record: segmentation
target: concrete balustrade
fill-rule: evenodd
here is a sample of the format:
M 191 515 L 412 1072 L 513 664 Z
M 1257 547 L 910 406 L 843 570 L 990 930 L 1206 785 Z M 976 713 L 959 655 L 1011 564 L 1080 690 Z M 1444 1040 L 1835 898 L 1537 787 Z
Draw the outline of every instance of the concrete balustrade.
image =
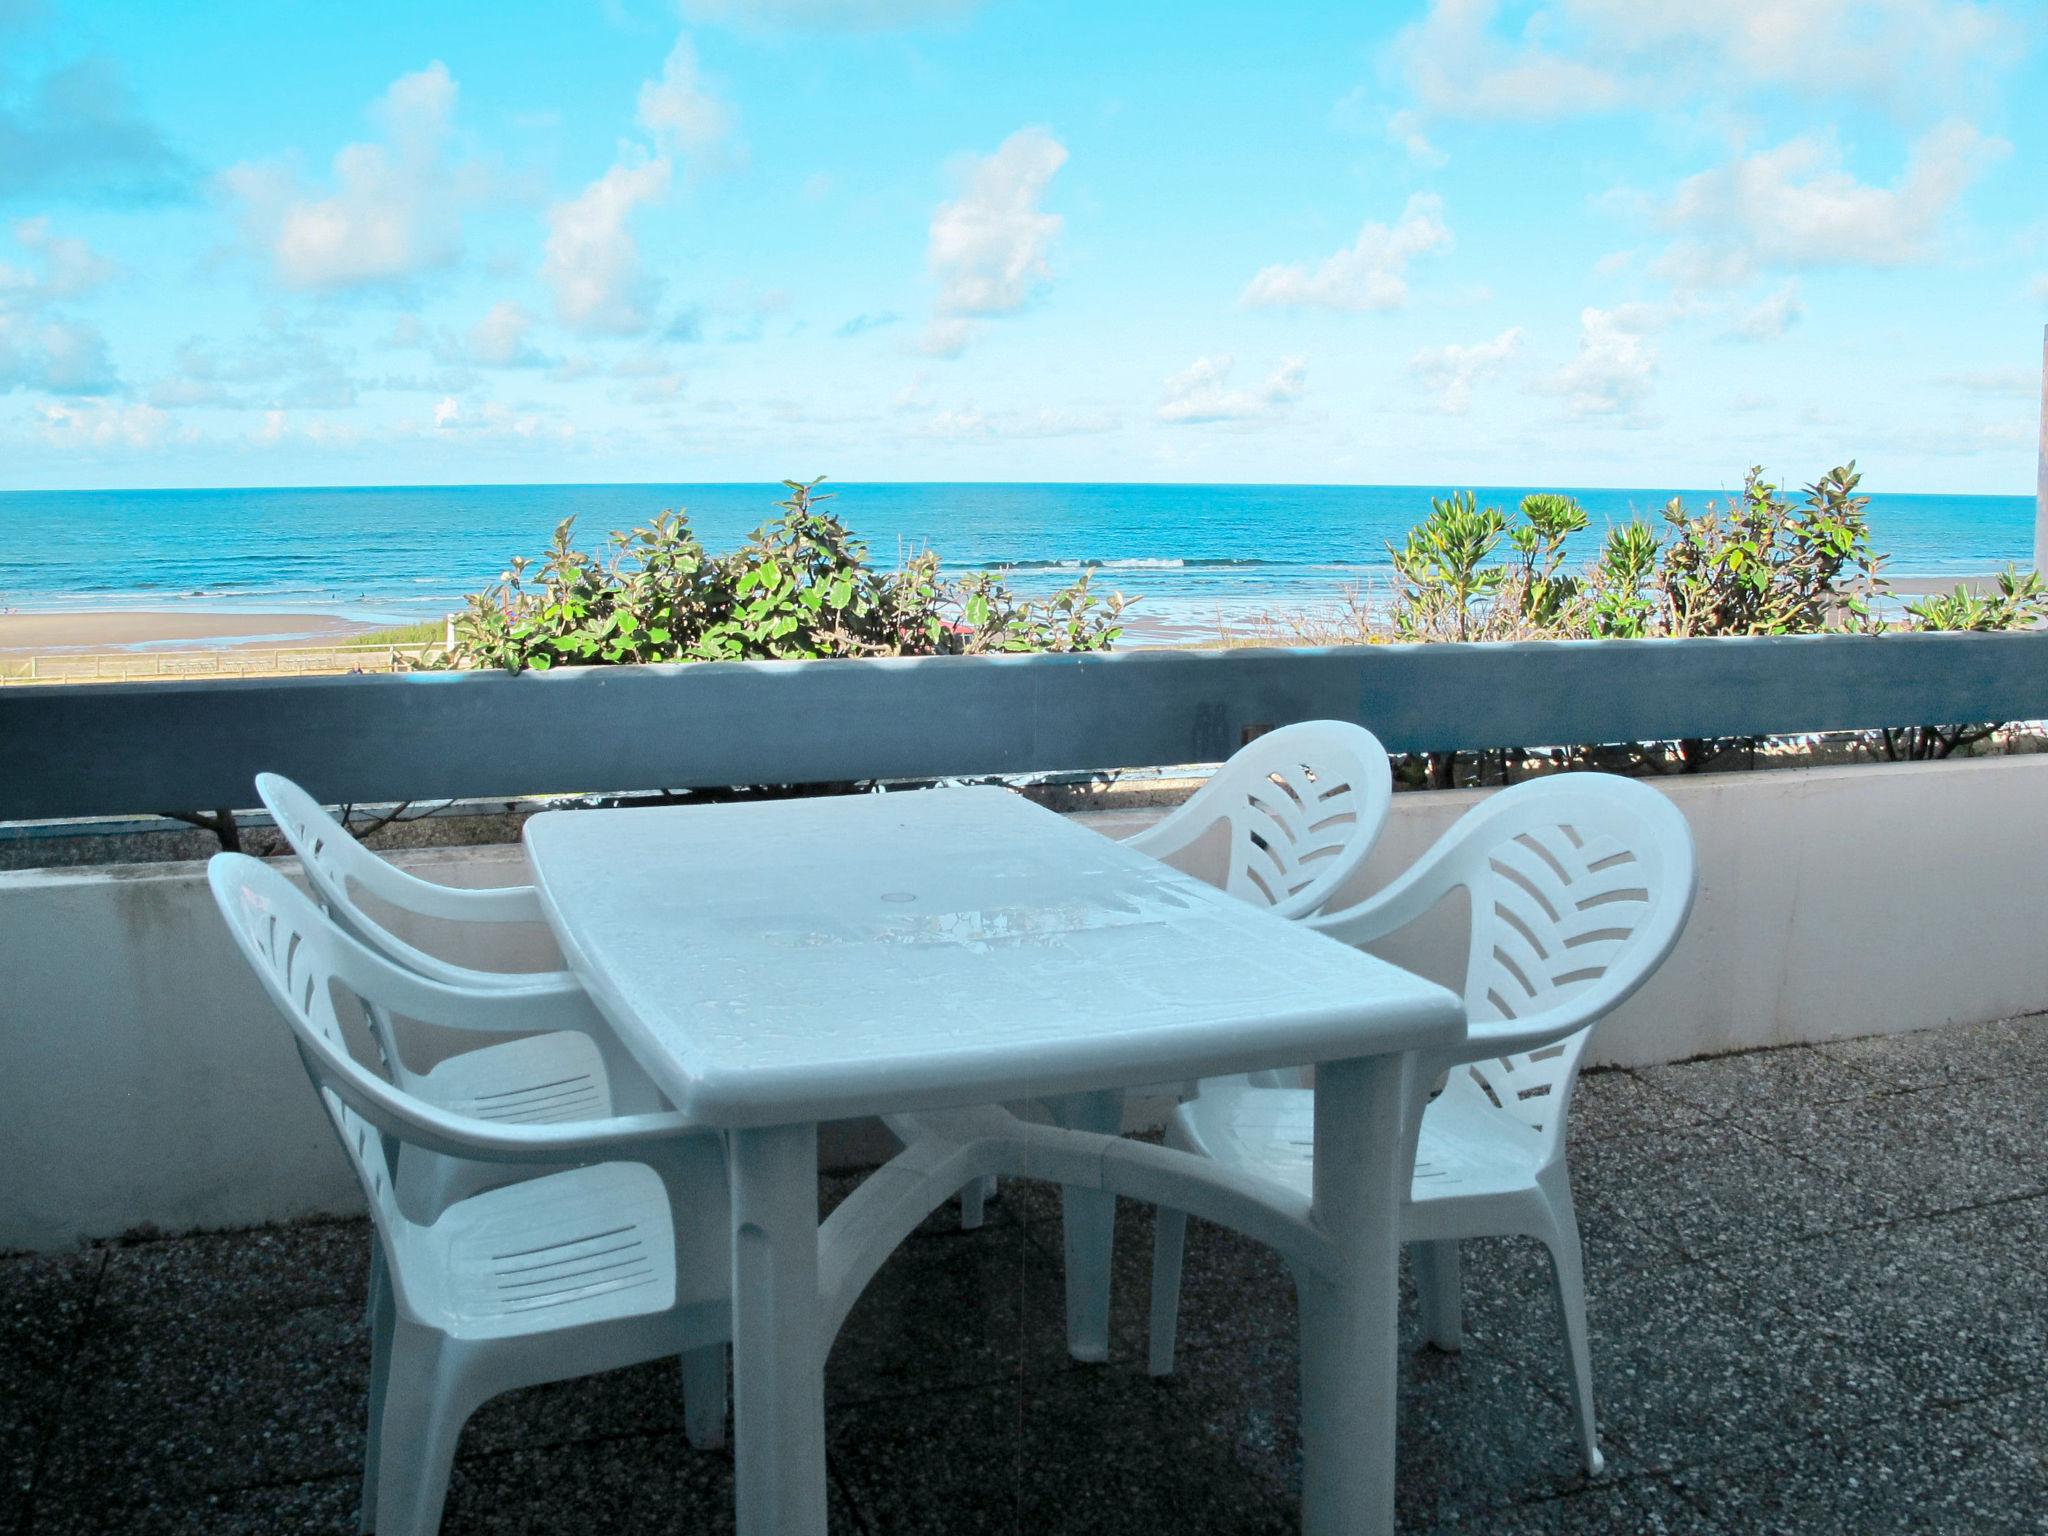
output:
M 0 1210 L 0 1249 L 50 1248 L 149 1226 L 169 1231 L 232 1226 L 357 1208 L 356 1193 L 283 1028 L 234 951 L 206 890 L 202 863 L 0 873 Z M 1665 969 L 1601 1030 L 1591 1060 L 1642 1066 L 1738 1049 L 1994 1019 L 2048 1008 L 2048 969 L 2040 964 L 2040 913 L 2048 910 L 2048 865 L 2031 833 L 2048 823 L 2048 756 L 1885 767 L 1823 768 L 1659 781 L 1690 819 L 1701 853 L 1701 889 L 1689 929 Z M 1360 880 L 1362 895 L 1411 861 L 1484 791 L 1398 795 L 1381 848 Z M 518 848 L 422 849 L 396 857 L 417 874 L 454 885 L 490 885 L 524 878 Z M 1445 911 L 1385 953 L 1444 980 L 1460 972 L 1460 913 Z M 877 1144 L 872 1126 L 829 1127 L 826 1162 L 869 1161 Z M 1084 813 L 1110 836 L 1134 830 L 1159 811 Z M 517 964 L 513 953 L 469 953 L 480 964 Z

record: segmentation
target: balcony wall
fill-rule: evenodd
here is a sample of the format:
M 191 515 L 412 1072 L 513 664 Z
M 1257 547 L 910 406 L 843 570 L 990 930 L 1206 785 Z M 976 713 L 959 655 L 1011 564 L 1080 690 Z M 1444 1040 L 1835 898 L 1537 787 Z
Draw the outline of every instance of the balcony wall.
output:
M 146 1226 L 170 1230 L 228 1226 L 355 1208 L 357 1198 L 283 1028 L 238 957 L 211 904 L 200 863 L 0 873 L 0 1167 L 0 1249 L 51 1247 Z M 1994 1019 L 2048 1008 L 2048 968 L 2040 964 L 2040 913 L 2048 910 L 2048 868 L 2031 836 L 2048 823 L 2048 757 L 2023 757 L 1943 764 L 1803 770 L 1661 781 L 1692 824 L 1702 858 L 1700 896 L 1686 935 L 1660 975 L 1603 1027 L 1592 1054 L 1597 1062 L 1641 1065 L 1748 1047 Z M 1365 894 L 1411 860 L 1483 792 L 1397 795 L 1389 828 L 1357 894 Z M 400 858 L 422 876 L 481 886 L 523 878 L 517 848 L 427 849 Z M 1385 953 L 1447 980 L 1460 964 L 1462 914 L 1446 910 Z M 849 1125 L 828 1131 L 827 1159 L 861 1161 L 876 1147 L 873 1129 Z M 1110 835 L 1128 834 L 1156 812 L 1092 817 Z M 516 963 L 513 954 L 475 954 L 479 962 Z

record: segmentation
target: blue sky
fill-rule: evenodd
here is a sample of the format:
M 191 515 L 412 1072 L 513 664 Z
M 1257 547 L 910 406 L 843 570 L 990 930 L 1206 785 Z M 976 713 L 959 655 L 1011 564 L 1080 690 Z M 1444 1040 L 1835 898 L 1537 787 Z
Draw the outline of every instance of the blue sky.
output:
M 1435 0 L 1411 6 L 1186 0 L 1172 7 L 1020 0 L 626 0 L 600 5 L 162 4 L 155 0 L 0 0 L 0 487 L 724 479 L 1076 479 L 1726 485 L 1754 460 L 1796 480 L 1853 455 L 1882 490 L 2029 492 L 2048 281 L 2048 28 L 2040 6 L 1951 0 Z

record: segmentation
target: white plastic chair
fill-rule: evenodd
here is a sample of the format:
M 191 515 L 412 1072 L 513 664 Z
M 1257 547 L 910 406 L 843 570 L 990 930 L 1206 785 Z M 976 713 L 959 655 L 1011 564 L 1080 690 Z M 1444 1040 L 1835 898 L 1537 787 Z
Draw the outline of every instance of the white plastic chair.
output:
M 1384 747 L 1371 732 L 1348 722 L 1321 720 L 1288 725 L 1259 736 L 1231 757 L 1194 795 L 1159 822 L 1126 840 L 1127 845 L 1244 900 L 1291 919 L 1306 917 L 1334 897 L 1368 859 L 1385 824 L 1392 794 L 1392 770 Z M 1107 1358 L 1115 1201 L 1099 1192 L 1072 1190 L 1063 1192 L 1065 1269 L 1069 1294 L 1070 1346 L 1078 1358 Z M 1121 1096 L 1097 1093 L 1049 1105 L 1058 1124 L 1108 1135 L 1120 1132 Z M 960 1192 L 961 1224 L 967 1230 L 980 1225 L 997 1180 L 980 1179 Z M 1263 1073 L 1236 1081 L 1278 1086 L 1300 1076 Z
M 1695 884 L 1694 846 L 1684 819 L 1665 797 L 1643 784 L 1602 774 L 1576 773 L 1532 781 L 1500 791 L 1463 818 L 1416 865 L 1374 898 L 1347 910 L 1309 919 L 1317 929 L 1357 946 L 1384 937 L 1421 917 L 1457 888 L 1466 890 L 1472 912 L 1465 987 L 1470 1036 L 1456 1055 L 1419 1063 L 1416 1081 L 1422 1094 L 1446 1072 L 1445 1088 L 1419 1112 L 1419 1145 L 1403 1219 L 1430 1341 L 1450 1351 L 1461 1346 L 1458 1242 L 1467 1238 L 1519 1235 L 1540 1239 L 1550 1254 L 1582 1454 L 1589 1473 L 1601 1470 L 1588 1348 L 1581 1248 L 1565 1156 L 1565 1127 L 1579 1064 L 1594 1025 L 1640 986 L 1668 955 L 1690 910 Z M 1313 1096 L 1308 1090 L 1257 1086 L 1239 1081 L 1206 1086 L 1169 1121 L 1167 1144 L 1280 1179 L 1305 1192 L 1312 1186 Z M 1150 1367 L 1156 1375 L 1172 1370 L 1186 1216 L 1162 1208 L 1155 1235 Z
M 372 1006 L 365 1024 L 395 1085 L 445 1110 L 509 1123 L 546 1124 L 657 1110 L 664 1101 L 593 1005 L 576 976 L 565 970 L 496 973 L 451 963 L 399 937 L 362 903 L 364 895 L 400 912 L 427 919 L 477 925 L 545 923 L 537 894 L 531 885 L 465 890 L 418 879 L 368 850 L 304 790 L 284 777 L 264 772 L 255 779 L 258 794 L 298 856 L 309 883 L 342 930 L 415 974 L 473 994 L 516 993 L 529 999 L 541 1032 L 464 1051 L 422 1071 L 408 1058 L 398 1021 L 386 1008 Z M 399 1158 L 399 1189 L 407 1210 L 426 1220 L 449 1202 L 523 1175 L 520 1169 L 455 1161 L 424 1152 Z M 481 1010 L 482 1028 L 503 1034 L 497 1014 Z
M 1367 860 L 1384 823 L 1392 793 L 1391 768 L 1384 748 L 1372 733 L 1351 723 L 1323 720 L 1286 726 L 1259 736 L 1230 758 L 1198 792 L 1158 823 L 1126 840 L 1127 845 L 1287 918 L 1302 918 L 1320 909 Z M 1201 856 L 1212 842 L 1228 857 L 1221 870 Z M 1216 835 L 1219 826 L 1227 827 L 1227 843 Z
M 515 1123 L 451 1111 L 384 1081 L 350 1054 L 341 1026 L 344 1012 L 371 1005 L 453 1027 L 525 1028 L 544 1023 L 551 1003 L 512 993 L 483 998 L 408 973 L 345 934 L 277 871 L 241 854 L 219 854 L 209 864 L 209 883 L 237 943 L 294 1032 L 298 1048 L 367 1196 L 382 1260 L 372 1275 L 372 1369 L 361 1529 L 389 1536 L 425 1536 L 438 1528 L 454 1451 L 463 1424 L 480 1404 L 505 1391 L 675 1355 L 683 1358 L 686 1430 L 696 1445 L 723 1443 L 729 1275 L 722 1149 L 716 1137 L 690 1132 L 674 1111 L 565 1124 Z M 456 1159 L 553 1166 L 560 1171 L 458 1200 L 427 1224 L 408 1216 L 396 1197 L 389 1158 L 395 1144 Z

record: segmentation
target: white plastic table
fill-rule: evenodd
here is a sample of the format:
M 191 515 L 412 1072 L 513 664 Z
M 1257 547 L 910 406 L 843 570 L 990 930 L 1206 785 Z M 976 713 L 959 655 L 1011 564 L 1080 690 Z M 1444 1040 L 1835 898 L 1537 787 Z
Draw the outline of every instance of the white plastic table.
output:
M 675 1105 L 698 1124 L 728 1131 L 734 1275 L 734 1388 L 737 1522 L 741 1536 L 822 1536 L 827 1522 L 822 1368 L 834 1336 L 865 1282 L 925 1215 L 972 1179 L 994 1174 L 1048 1179 L 1109 1201 L 1119 1193 L 1220 1221 L 1278 1248 L 1298 1276 L 1302 1341 L 1303 1527 L 1309 1533 L 1390 1533 L 1393 1521 L 1398 1215 L 1413 1153 L 1409 1053 L 1455 1044 L 1465 1029 L 1461 1002 L 1445 989 L 1239 901 L 1003 790 L 965 789 L 702 807 L 546 813 L 524 831 L 541 899 L 565 953 L 624 1042 Z M 1161 1148 L 1089 1131 L 1027 1125 L 987 1105 L 1073 1095 L 1317 1062 L 1313 1196 Z M 857 1189 L 821 1227 L 817 1214 L 817 1124 L 881 1113 L 912 1129 L 909 1148 Z

